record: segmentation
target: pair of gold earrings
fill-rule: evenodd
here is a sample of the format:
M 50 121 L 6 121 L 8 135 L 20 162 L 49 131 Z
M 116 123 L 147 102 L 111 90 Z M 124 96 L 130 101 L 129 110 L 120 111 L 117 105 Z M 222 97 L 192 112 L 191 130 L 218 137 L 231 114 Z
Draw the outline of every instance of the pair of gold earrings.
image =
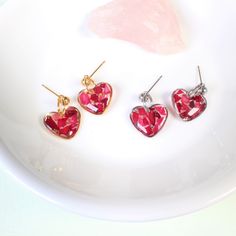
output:
M 139 98 L 143 105 L 134 107 L 130 114 L 131 121 L 137 130 L 148 137 L 152 137 L 158 133 L 162 128 L 164 126 L 168 116 L 168 110 L 163 104 L 152 104 L 153 99 L 149 93 L 163 76 L 160 76 L 147 92 L 142 93 Z M 44 117 L 44 124 L 53 134 L 66 139 L 70 139 L 75 135 L 79 128 L 81 115 L 79 110 L 73 106 L 68 106 L 70 102 L 69 98 L 63 95 L 59 95 L 46 86 L 42 85 L 48 90 L 58 97 L 58 103 L 57 101 L 58 111 L 56 112 L 51 112 Z M 200 83 L 195 87 L 188 91 L 184 89 L 177 89 L 173 92 L 171 97 L 173 106 L 178 116 L 185 121 L 190 121 L 198 117 L 207 108 L 207 102 L 204 96 L 207 90 L 201 76 L 200 68 L 198 65 L 198 71 L 200 79 Z M 105 62 L 104 60 L 91 75 L 85 75 L 81 83 L 85 86 L 85 89 L 79 92 L 77 99 L 79 103 L 84 109 L 93 114 L 99 115 L 103 113 L 111 102 L 112 94 L 112 88 L 110 84 L 103 82 L 96 84 L 92 78 L 93 76 Z
M 81 116 L 80 112 L 77 108 L 73 106 L 69 106 L 70 100 L 68 97 L 59 94 L 55 92 L 43 84 L 42 86 L 51 92 L 58 97 L 57 103 L 58 111 L 49 113 L 44 117 L 43 121 L 47 129 L 57 136 L 67 139 L 73 138 L 79 128 Z M 103 114 L 106 109 L 109 105 L 111 101 L 112 95 L 112 88 L 110 84 L 103 82 L 96 84 L 92 78 L 94 74 L 98 71 L 105 62 L 104 60 L 94 71 L 91 75 L 85 75 L 81 83 L 85 86 L 85 89 L 81 90 L 77 96 L 77 100 L 81 107 L 93 114 L 98 115 Z

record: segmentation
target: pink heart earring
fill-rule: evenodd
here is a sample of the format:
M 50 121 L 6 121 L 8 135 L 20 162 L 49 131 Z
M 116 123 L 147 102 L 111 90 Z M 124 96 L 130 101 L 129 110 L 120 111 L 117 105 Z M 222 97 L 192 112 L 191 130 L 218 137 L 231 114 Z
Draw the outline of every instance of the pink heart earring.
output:
M 143 92 L 140 96 L 139 98 L 140 100 L 143 104 L 143 106 L 138 106 L 132 109 L 130 116 L 131 121 L 137 130 L 141 132 L 143 134 L 148 137 L 152 137 L 158 133 L 164 125 L 167 119 L 168 115 L 168 111 L 166 107 L 164 105 L 158 104 L 151 105 L 151 104 L 153 100 L 150 94 L 149 93 L 162 77 L 163 76 L 160 76 L 147 92 Z
M 80 120 L 81 116 L 79 111 L 76 107 L 70 106 L 68 107 L 70 100 L 68 97 L 61 95 L 58 94 L 43 84 L 42 86 L 52 93 L 58 97 L 58 103 L 57 101 L 58 111 L 56 112 L 51 112 L 46 115 L 45 116 L 43 120 L 44 124 L 49 131 L 55 135 L 65 139 L 69 139 L 73 137 L 77 132 L 79 128 L 80 124 Z
M 200 68 L 198 65 L 198 72 L 200 80 L 200 84 L 198 85 L 194 88 L 189 91 L 187 91 L 184 89 L 179 89 L 175 90 L 172 94 L 172 102 L 175 109 L 180 118 L 185 121 L 190 121 L 196 118 L 204 112 L 207 106 L 207 102 L 205 97 L 204 96 L 204 95 L 207 91 L 207 89 L 202 81 L 202 78 Z
M 95 70 L 89 77 L 89 75 L 85 75 L 82 81 L 82 83 L 86 88 L 83 90 L 79 92 L 77 99 L 79 103 L 84 109 L 93 114 L 99 115 L 103 113 L 109 105 L 112 97 L 112 88 L 110 84 L 103 82 L 96 84 L 92 78 L 92 77 L 100 68 L 105 62 L 104 60 Z

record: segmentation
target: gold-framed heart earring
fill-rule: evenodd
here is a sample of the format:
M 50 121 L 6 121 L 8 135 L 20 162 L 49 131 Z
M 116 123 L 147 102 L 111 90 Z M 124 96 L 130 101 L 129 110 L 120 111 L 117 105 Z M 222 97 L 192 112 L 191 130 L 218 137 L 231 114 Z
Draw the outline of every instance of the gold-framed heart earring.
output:
M 44 116 L 43 121 L 44 124 L 49 131 L 55 135 L 65 139 L 69 139 L 73 137 L 74 137 L 78 130 L 79 129 L 81 116 L 80 112 L 76 107 L 72 106 L 68 106 L 70 102 L 69 98 L 63 95 L 61 95 L 55 92 L 43 84 L 42 86 L 52 93 L 58 97 L 57 106 L 58 107 L 57 112 L 54 111 L 49 113 Z
M 112 95 L 112 89 L 111 85 L 105 82 L 101 82 L 97 84 L 96 84 L 92 78 L 94 74 L 98 71 L 105 62 L 104 60 L 94 71 L 91 75 L 85 75 L 82 81 L 82 83 L 86 88 L 80 91 L 77 97 L 77 99 L 80 105 L 86 110 L 91 113 L 96 115 L 100 115 L 103 114 L 106 109 L 109 105 L 111 101 Z

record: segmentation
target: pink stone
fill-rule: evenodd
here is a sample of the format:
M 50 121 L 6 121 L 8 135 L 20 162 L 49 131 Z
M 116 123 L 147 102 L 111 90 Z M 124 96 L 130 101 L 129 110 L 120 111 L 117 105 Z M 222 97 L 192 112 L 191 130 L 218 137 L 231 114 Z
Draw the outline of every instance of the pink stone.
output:
M 92 94 L 90 98 L 92 99 L 90 100 L 94 100 L 92 101 L 96 102 L 98 101 L 98 95 L 94 94 Z M 89 102 L 89 98 L 87 103 L 88 105 Z
M 112 96 L 112 87 L 107 83 L 102 83 L 104 82 L 97 84 L 94 88 L 82 90 L 78 95 L 77 99 L 81 106 L 86 110 L 94 114 L 96 114 L 98 115 L 103 113 L 106 109 L 110 103 Z M 86 100 L 85 98 L 86 96 Z
M 47 129 L 57 136 L 67 139 L 74 137 L 78 130 L 80 125 L 80 113 L 78 109 L 74 107 L 68 107 L 63 115 L 61 115 L 57 112 L 52 112 L 48 114 L 44 117 L 44 123 Z
M 204 96 L 200 94 L 192 97 L 189 96 L 187 91 L 183 89 L 178 89 L 174 91 L 172 95 L 172 99 L 173 105 L 177 113 L 180 117 L 182 119 L 185 121 L 190 121 L 196 118 L 201 114 L 203 113 L 207 106 L 207 102 Z
M 90 30 L 94 32 L 101 37 L 106 38 L 113 38 L 127 41 L 135 44 L 148 51 L 166 54 L 180 52 L 184 47 L 184 43 L 182 39 L 180 27 L 175 13 L 169 1 L 170 0 L 113 0 L 107 4 L 96 9 L 90 13 L 87 24 Z
M 83 104 L 87 105 L 89 102 L 89 98 L 88 94 L 84 93 L 81 93 L 80 98 Z
M 168 113 L 167 108 L 162 105 L 158 104 L 156 104 L 148 108 L 143 108 L 145 107 L 140 106 L 133 108 L 133 109 L 130 115 L 130 118 L 133 124 L 137 130 L 138 130 L 143 134 L 148 137 L 152 137 L 158 133 L 164 125 L 168 116 Z
M 103 83 L 104 86 L 101 87 L 104 89 L 104 93 L 107 94 L 111 93 L 110 92 L 110 86 L 107 84 L 104 85 Z
M 97 94 L 101 94 L 103 90 L 102 89 L 100 86 L 96 86 L 94 89 L 94 92 Z
M 132 117 L 133 122 L 135 123 L 139 122 L 138 121 L 139 114 L 135 112 L 133 112 Z

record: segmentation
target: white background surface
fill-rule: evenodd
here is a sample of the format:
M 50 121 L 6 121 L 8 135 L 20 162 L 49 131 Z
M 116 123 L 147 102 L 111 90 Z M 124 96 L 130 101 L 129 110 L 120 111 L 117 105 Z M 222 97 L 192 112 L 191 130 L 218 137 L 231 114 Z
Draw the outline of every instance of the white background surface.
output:
M 79 9 L 83 14 L 94 8 L 97 1 L 87 0 L 88 5 L 76 0 L 62 1 L 11 0 L 6 2 L 1 9 L 0 20 L 1 67 L 0 72 L 1 77 L 0 108 L 1 139 L 11 152 L 33 172 L 50 185 L 43 189 L 33 181 L 33 176 L 18 177 L 26 183 L 52 200 L 56 200 L 67 207 L 86 214 L 115 219 L 151 219 L 189 212 L 204 206 L 235 188 L 236 179 L 235 140 L 235 103 L 235 32 L 230 26 L 235 19 L 235 2 L 228 0 L 224 2 L 209 0 L 203 2 L 179 0 L 178 4 L 189 26 L 190 41 L 189 46 L 183 53 L 168 56 L 150 55 L 131 45 L 115 41 L 83 37 L 79 25 L 84 15 L 79 14 Z M 108 113 L 98 118 L 83 112 L 84 119 L 79 135 L 70 142 L 66 143 L 48 134 L 42 125 L 40 117 L 55 107 L 56 101 L 41 88 L 41 83 L 45 82 L 57 91 L 74 96 L 81 88 L 79 79 L 105 58 L 108 62 L 96 77 L 97 81 L 105 80 L 114 85 L 116 93 Z M 210 104 L 204 115 L 194 122 L 186 124 L 171 116 L 164 130 L 154 139 L 147 139 L 139 134 L 131 125 L 128 116 L 131 108 L 137 104 L 137 95 L 149 86 L 156 74 L 164 73 L 165 79 L 152 92 L 156 102 L 169 104 L 169 93 L 179 86 L 190 87 L 196 84 L 195 70 L 197 63 L 201 66 L 208 89 L 207 99 Z M 65 187 L 55 194 L 52 182 Z M 75 190 L 79 195 L 74 202 L 70 189 Z M 222 107 L 227 111 L 227 121 L 222 127 L 222 121 L 225 117 Z M 9 164 L 15 174 L 19 176 L 13 164 Z M 5 156 L 5 165 L 10 161 L 10 157 Z M 14 95 L 14 99 L 9 99 L 9 91 Z M 94 211 L 94 206 L 100 207 L 100 211 Z M 83 193 L 90 197 L 83 198 Z M 104 143 L 109 144 L 103 149 Z M 22 167 L 22 172 L 27 173 Z
M 82 217 L 73 213 L 64 210 L 40 198 L 21 185 L 0 166 L 0 235 L 3 236 L 57 236 L 130 236 L 203 236 L 236 236 L 236 193 L 217 204 L 209 208 L 190 215 L 164 221 L 145 223 L 120 223 L 96 220 Z
M 1 7 L 0 22 L 0 47 L 1 51 L 0 64 L 1 85 L 0 90 L 0 137 L 2 142 L 14 156 L 30 170 L 33 175 L 29 175 L 22 166 L 16 171 L 17 162 L 14 158 L 10 165 L 10 156 L 1 159 L 22 181 L 53 201 L 57 201 L 69 209 L 88 215 L 108 219 L 144 220 L 162 218 L 183 214 L 203 207 L 234 189 L 236 181 L 235 138 L 235 99 L 235 42 L 236 34 L 229 26 L 235 18 L 235 2 L 228 0 L 222 5 L 221 1 L 207 0 L 203 2 L 179 0 L 177 2 L 185 20 L 189 24 L 188 31 L 191 38 L 185 51 L 176 55 L 162 56 L 145 52 L 128 43 L 87 37 L 80 26 L 86 14 L 98 5 L 98 1 L 88 0 L 85 4 L 78 0 L 62 1 L 10 0 Z M 114 97 L 108 112 L 102 116 L 96 117 L 80 109 L 83 118 L 79 134 L 69 142 L 57 139 L 47 132 L 42 125 L 42 115 L 56 109 L 56 99 L 41 88 L 41 83 L 45 83 L 52 88 L 69 96 L 75 96 L 82 87 L 80 83 L 81 76 L 93 70 L 104 58 L 107 62 L 94 79 L 98 81 L 106 81 L 114 86 Z M 148 139 L 139 134 L 129 121 L 130 110 L 139 104 L 137 95 L 152 84 L 156 74 L 163 74 L 164 78 L 152 92 L 155 102 L 165 104 L 171 112 L 170 95 L 177 87 L 191 88 L 200 80 L 195 77 L 197 64 L 201 65 L 204 80 L 209 91 L 207 94 L 208 108 L 201 117 L 190 123 L 185 123 L 179 120 L 170 112 L 165 128 L 154 139 Z M 222 110 L 222 105 L 227 111 L 227 122 L 222 125 L 225 114 Z M 9 91 L 13 96 L 9 99 Z M 95 207 L 101 210 L 94 211 Z

